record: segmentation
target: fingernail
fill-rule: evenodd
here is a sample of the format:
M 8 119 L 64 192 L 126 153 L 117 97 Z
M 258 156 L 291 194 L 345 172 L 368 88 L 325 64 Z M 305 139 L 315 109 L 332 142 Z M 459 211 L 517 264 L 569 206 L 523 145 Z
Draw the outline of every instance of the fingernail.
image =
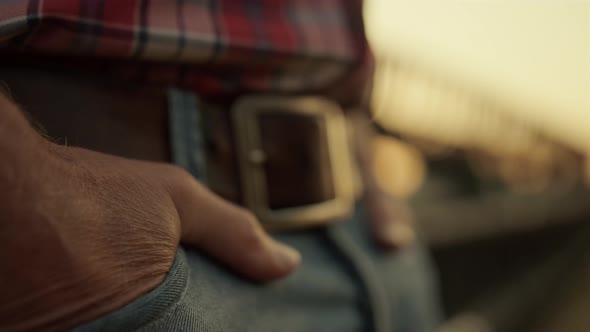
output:
M 301 261 L 301 256 L 299 252 L 292 248 L 279 242 L 273 240 L 275 248 L 275 253 L 279 261 L 287 268 L 293 268 L 299 265 Z

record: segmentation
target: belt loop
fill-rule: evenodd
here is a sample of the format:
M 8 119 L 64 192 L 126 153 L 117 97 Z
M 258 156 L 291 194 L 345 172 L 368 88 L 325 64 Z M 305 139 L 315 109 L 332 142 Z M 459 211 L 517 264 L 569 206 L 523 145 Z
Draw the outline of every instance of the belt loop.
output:
M 168 91 L 170 137 L 172 156 L 174 163 L 190 172 L 196 178 L 202 183 L 207 184 L 205 155 L 204 154 L 204 141 L 202 129 L 201 109 L 197 97 L 194 93 L 173 88 Z

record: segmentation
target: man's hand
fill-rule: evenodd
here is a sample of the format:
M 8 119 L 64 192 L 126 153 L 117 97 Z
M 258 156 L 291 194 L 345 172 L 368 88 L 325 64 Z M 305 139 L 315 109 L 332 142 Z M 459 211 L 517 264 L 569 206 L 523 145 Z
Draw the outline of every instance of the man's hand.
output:
M 410 246 L 415 243 L 415 235 L 412 224 L 412 216 L 410 210 L 403 202 L 396 200 L 393 196 L 382 189 L 374 173 L 374 157 L 372 149 L 374 141 L 374 131 L 368 119 L 360 114 L 353 118 L 352 125 L 355 133 L 354 146 L 364 190 L 363 197 L 364 205 L 367 210 L 370 232 L 377 245 L 386 250 L 393 250 L 402 249 Z
M 69 328 L 116 309 L 158 286 L 163 280 L 172 263 L 179 242 L 196 246 L 241 275 L 257 281 L 267 281 L 285 276 L 295 269 L 301 259 L 296 251 L 274 241 L 262 230 L 254 216 L 246 210 L 231 204 L 214 195 L 183 170 L 171 165 L 130 160 L 102 154 L 82 149 L 55 145 L 43 139 L 32 129 L 14 104 L 4 97 L 0 98 L 0 331 L 52 330 Z

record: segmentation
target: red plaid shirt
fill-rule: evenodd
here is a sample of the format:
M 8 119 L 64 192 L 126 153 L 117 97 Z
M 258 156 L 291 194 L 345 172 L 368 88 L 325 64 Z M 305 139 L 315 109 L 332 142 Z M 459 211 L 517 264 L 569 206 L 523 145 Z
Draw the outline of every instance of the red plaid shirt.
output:
M 360 96 L 359 92 L 368 80 L 372 63 L 364 34 L 362 18 L 362 0 L 2 0 L 0 4 L 0 44 L 4 51 L 62 57 L 69 64 L 98 67 L 102 71 L 133 79 L 137 78 L 189 87 L 204 95 L 250 91 L 303 92 L 323 92 L 338 96 L 344 100 Z

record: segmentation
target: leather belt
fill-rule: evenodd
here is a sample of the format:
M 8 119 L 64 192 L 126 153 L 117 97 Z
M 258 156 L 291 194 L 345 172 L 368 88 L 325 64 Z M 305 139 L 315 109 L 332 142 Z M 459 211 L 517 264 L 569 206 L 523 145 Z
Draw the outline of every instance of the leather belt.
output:
M 285 229 L 325 223 L 345 217 L 352 211 L 359 182 L 351 156 L 346 119 L 338 104 L 317 96 L 262 96 L 258 95 L 220 100 L 211 100 L 203 105 L 205 152 L 210 188 L 223 197 L 246 206 L 256 214 L 268 229 Z M 11 91 L 14 98 L 46 131 L 48 135 L 64 143 L 131 158 L 156 161 L 170 161 L 170 149 L 166 89 L 148 86 L 135 86 L 91 76 L 26 66 L 20 67 L 0 68 L 0 78 Z

